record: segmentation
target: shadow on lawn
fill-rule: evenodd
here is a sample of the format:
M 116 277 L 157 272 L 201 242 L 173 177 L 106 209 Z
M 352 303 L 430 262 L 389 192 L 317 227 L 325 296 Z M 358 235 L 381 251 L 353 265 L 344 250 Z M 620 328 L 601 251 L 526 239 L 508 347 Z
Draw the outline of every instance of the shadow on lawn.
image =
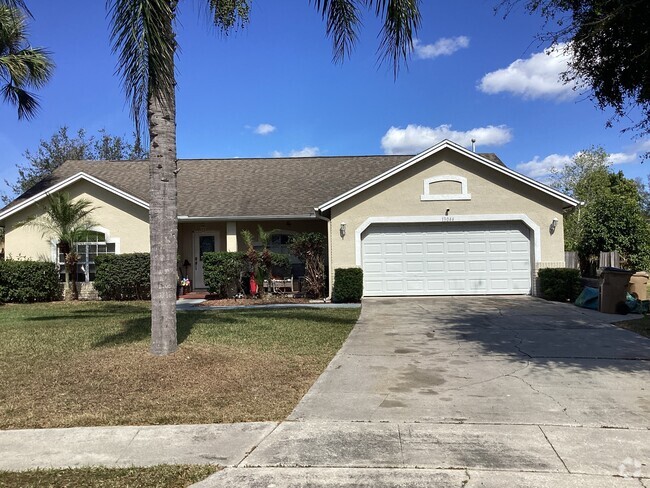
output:
M 109 318 L 117 315 L 121 316 L 127 314 L 131 315 L 140 314 L 145 314 L 149 313 L 149 309 L 141 306 L 129 305 L 119 302 L 101 304 L 99 307 L 89 308 L 81 308 L 70 310 L 66 309 L 60 311 L 63 313 L 51 313 L 44 315 L 33 316 L 28 318 L 29 321 L 38 322 L 45 322 L 55 320 L 65 320 L 96 319 Z
M 259 310 L 233 310 L 216 311 L 212 310 L 200 311 L 185 311 L 177 312 L 177 339 L 179 344 L 183 343 L 190 335 L 195 325 L 199 322 L 205 323 L 212 316 L 214 320 L 211 326 L 216 327 L 241 323 L 253 320 L 263 321 L 271 319 L 289 322 L 299 320 L 313 323 L 317 325 L 352 326 L 357 319 L 344 317 L 337 313 L 326 313 L 321 309 L 293 309 Z M 149 313 L 148 315 L 129 319 L 123 321 L 120 331 L 109 335 L 93 344 L 94 348 L 110 347 L 139 342 L 149 339 L 151 332 L 151 319 Z
M 98 341 L 93 344 L 93 348 L 110 347 L 140 342 L 149 339 L 151 335 L 151 317 L 148 313 L 146 316 L 130 319 L 123 321 L 120 331 L 109 335 Z M 177 312 L 177 338 L 178 344 L 182 343 L 188 338 L 197 322 L 206 319 L 200 312 Z M 221 318 L 220 322 L 225 322 L 232 323 L 237 321 L 231 318 Z

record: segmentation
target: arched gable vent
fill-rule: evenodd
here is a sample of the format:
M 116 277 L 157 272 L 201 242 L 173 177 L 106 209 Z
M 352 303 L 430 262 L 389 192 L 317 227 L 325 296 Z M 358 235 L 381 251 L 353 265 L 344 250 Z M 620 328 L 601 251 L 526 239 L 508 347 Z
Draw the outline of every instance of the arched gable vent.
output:
M 468 187 L 467 178 L 461 176 L 451 175 L 443 175 L 424 179 L 423 192 L 421 196 L 421 201 L 438 201 L 461 200 L 471 200 L 471 195 L 468 191 Z M 451 182 L 458 183 L 460 192 L 456 193 L 436 193 L 435 191 L 437 183 L 441 183 L 444 182 Z M 448 191 L 449 187 L 445 185 Z

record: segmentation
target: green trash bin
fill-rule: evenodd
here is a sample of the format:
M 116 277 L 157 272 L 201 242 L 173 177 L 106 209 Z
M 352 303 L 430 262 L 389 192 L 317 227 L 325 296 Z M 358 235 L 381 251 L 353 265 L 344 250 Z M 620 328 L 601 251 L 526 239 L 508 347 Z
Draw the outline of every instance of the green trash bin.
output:
M 627 308 L 625 304 L 630 278 L 634 272 L 621 269 L 608 267 L 609 268 L 602 268 L 599 275 L 600 283 L 599 312 L 614 314 L 617 313 L 626 313 Z

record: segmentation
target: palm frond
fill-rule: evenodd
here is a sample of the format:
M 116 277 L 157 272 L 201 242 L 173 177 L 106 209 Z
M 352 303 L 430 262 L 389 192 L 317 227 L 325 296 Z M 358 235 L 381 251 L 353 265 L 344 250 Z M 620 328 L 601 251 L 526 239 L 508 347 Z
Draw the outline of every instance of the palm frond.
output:
M 43 48 L 33 48 L 28 46 L 25 16 L 22 12 L 15 8 L 0 4 L 0 76 L 5 82 L 0 91 L 5 101 L 17 107 L 19 119 L 28 119 L 36 115 L 39 105 L 37 97 L 26 88 L 41 88 L 49 81 L 54 70 L 54 64 L 51 59 L 51 54 Z
M 146 126 L 148 102 L 150 95 L 162 100 L 171 94 L 175 88 L 174 58 L 176 45 L 173 29 L 176 2 L 165 0 L 107 0 L 107 6 L 112 26 L 111 33 L 112 51 L 118 54 L 117 72 L 121 77 L 124 88 L 130 101 L 132 115 L 135 122 L 138 135 L 146 135 L 143 131 L 143 122 Z
M 333 43 L 333 58 L 335 62 L 342 62 L 351 52 L 358 39 L 357 29 L 360 23 L 358 8 L 356 0 L 314 0 L 315 7 L 320 13 L 322 17 L 326 22 L 326 35 L 331 38 Z
M 26 13 L 28 16 L 33 17 L 24 0 L 0 0 L 0 6 L 6 6 L 15 9 L 19 9 Z
M 10 82 L 4 85 L 0 90 L 3 99 L 6 102 L 17 107 L 18 114 L 18 118 L 29 120 L 36 116 L 39 110 L 39 104 L 36 95 L 18 87 Z
M 398 75 L 401 61 L 406 62 L 413 49 L 413 41 L 421 23 L 421 18 L 419 8 L 420 0 L 377 0 L 373 2 L 369 0 L 369 4 L 374 4 L 377 15 L 383 17 L 384 23 L 381 34 L 381 41 L 378 53 L 381 62 L 388 61 L 392 63 L 394 76 Z
M 224 34 L 228 34 L 230 31 L 245 27 L 249 20 L 250 16 L 250 0 L 208 0 L 208 6 L 211 16 L 213 24 Z
M 326 32 L 333 42 L 333 57 L 335 62 L 343 61 L 351 52 L 358 38 L 357 30 L 361 22 L 359 15 L 359 4 L 362 3 L 369 8 L 374 10 L 374 14 L 383 20 L 378 53 L 380 63 L 388 61 L 392 63 L 394 76 L 397 77 L 402 62 L 406 62 L 413 48 L 413 41 L 421 22 L 419 6 L 421 0 L 311 0 L 326 22 Z
M 89 215 L 96 209 L 89 200 L 84 199 L 72 200 L 68 193 L 62 192 L 48 195 L 45 205 L 39 206 L 41 213 L 18 223 L 18 226 L 29 226 L 39 229 L 44 237 L 48 237 L 71 246 L 82 239 L 96 224 Z

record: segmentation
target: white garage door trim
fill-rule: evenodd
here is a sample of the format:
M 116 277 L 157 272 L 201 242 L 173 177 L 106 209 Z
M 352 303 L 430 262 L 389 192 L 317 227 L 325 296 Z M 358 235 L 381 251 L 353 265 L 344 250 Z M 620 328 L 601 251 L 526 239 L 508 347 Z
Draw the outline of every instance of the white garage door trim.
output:
M 362 266 L 362 234 L 371 224 L 389 223 L 393 224 L 405 223 L 443 223 L 450 222 L 454 223 L 465 222 L 483 222 L 506 221 L 522 221 L 531 229 L 532 233 L 535 266 L 531 266 L 531 271 L 533 271 L 541 261 L 541 232 L 540 227 L 525 214 L 483 214 L 479 215 L 428 216 L 407 216 L 385 217 L 370 217 L 359 226 L 355 231 L 355 257 L 357 266 Z

